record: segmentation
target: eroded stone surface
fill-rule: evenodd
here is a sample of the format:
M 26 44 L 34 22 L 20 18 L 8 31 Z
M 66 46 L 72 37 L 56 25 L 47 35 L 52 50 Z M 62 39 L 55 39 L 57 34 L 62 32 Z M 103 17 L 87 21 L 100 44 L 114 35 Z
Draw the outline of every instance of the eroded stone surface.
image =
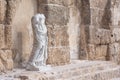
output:
M 0 0 L 0 23 L 4 23 L 5 18 L 6 14 L 5 16 L 6 12 L 6 9 L 7 5 L 5 4 L 7 4 L 5 0 Z
M 0 69 L 8 70 L 12 70 L 13 68 L 13 64 L 12 55 L 12 51 L 10 50 L 0 50 L 0 55 L 1 63 L 0 67 L 3 67 Z
M 60 66 L 52 67 L 52 70 L 45 72 L 28 71 L 27 71 L 23 69 L 15 69 L 12 71 L 7 72 L 6 74 L 0 75 L 0 78 L 4 80 L 7 79 L 18 80 L 22 80 L 26 79 L 31 80 L 109 80 L 113 78 L 119 77 L 120 67 L 113 63 L 104 61 L 80 61 L 76 60 L 74 61 L 70 61 L 72 62 L 68 65 Z
M 2 24 L 0 24 L 0 49 L 5 47 L 5 26 Z
M 110 60 L 116 63 L 120 64 L 120 57 L 119 59 L 120 55 L 120 44 L 118 43 L 113 43 L 109 45 L 109 52 Z
M 12 36 L 12 26 L 10 25 L 6 25 L 5 28 L 5 45 L 6 47 L 4 48 L 8 49 L 12 49 L 12 45 L 13 41 Z
M 44 13 L 47 19 L 45 20 L 47 20 L 47 24 L 52 24 L 52 25 L 56 24 L 61 25 L 66 25 L 68 21 L 69 17 L 68 12 L 69 14 L 69 9 L 67 7 L 63 6 L 50 5 L 46 4 L 42 4 L 40 5 L 39 6 L 39 11 L 40 13 Z

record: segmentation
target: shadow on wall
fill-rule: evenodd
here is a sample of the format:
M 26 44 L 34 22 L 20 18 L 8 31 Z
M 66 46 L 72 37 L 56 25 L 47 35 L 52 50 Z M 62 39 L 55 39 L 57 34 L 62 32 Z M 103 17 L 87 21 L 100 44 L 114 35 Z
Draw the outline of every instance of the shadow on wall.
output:
M 111 9 L 110 11 L 111 5 L 111 0 L 107 0 L 107 2 L 106 7 L 105 7 L 103 16 L 101 21 L 101 25 L 100 26 L 105 29 L 110 29 L 111 19 Z
M 22 40 L 22 32 L 18 32 L 17 35 L 17 42 L 16 42 L 18 46 L 19 44 L 18 48 L 13 50 L 13 54 L 14 52 L 13 57 L 15 64 L 16 62 L 15 67 L 18 67 L 19 66 L 20 68 L 19 63 L 23 62 L 22 61 L 22 52 L 23 54 L 22 50 L 23 52 L 22 43 L 23 45 Z
M 87 52 L 87 45 L 89 37 L 89 26 L 91 22 L 91 18 L 90 15 L 91 17 L 90 8 L 90 4 L 89 0 L 76 0 L 76 5 L 78 8 L 80 12 L 81 19 L 80 28 L 80 52 L 79 50 L 80 54 L 80 56 L 79 54 L 80 59 L 87 59 L 87 55 L 88 57 Z
M 13 20 L 12 24 L 13 28 L 12 26 L 13 30 L 13 38 L 14 42 L 13 46 L 14 44 L 13 49 L 13 54 L 15 67 L 21 65 L 21 63 L 25 63 L 27 62 L 31 51 L 33 40 L 32 30 L 31 21 L 32 16 L 36 14 L 37 12 L 37 4 L 39 3 L 35 2 L 38 0 L 21 0 L 21 1 L 17 7 L 14 17 L 12 18 Z

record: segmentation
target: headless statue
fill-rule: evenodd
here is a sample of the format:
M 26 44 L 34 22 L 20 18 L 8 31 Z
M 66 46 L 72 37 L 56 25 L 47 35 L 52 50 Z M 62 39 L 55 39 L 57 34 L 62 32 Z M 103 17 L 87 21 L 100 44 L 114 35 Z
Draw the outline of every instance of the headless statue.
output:
M 47 29 L 45 23 L 45 16 L 42 14 L 35 14 L 37 15 L 33 16 L 32 20 L 32 24 L 34 37 L 34 41 L 32 53 L 30 58 L 29 61 L 28 66 L 27 64 L 27 69 L 30 70 L 39 71 L 42 66 L 46 66 L 46 61 L 48 57 L 47 54 L 48 56 L 47 51 L 47 44 L 48 46 L 47 42 L 48 44 Z

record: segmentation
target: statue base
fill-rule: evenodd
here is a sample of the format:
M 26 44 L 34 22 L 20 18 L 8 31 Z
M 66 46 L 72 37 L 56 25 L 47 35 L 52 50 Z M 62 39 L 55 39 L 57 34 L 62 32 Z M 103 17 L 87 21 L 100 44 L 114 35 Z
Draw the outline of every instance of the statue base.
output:
M 36 66 L 33 64 L 29 64 L 28 66 L 27 64 L 26 70 L 31 71 L 37 71 L 44 72 L 52 70 L 51 65 L 46 65 L 40 66 Z

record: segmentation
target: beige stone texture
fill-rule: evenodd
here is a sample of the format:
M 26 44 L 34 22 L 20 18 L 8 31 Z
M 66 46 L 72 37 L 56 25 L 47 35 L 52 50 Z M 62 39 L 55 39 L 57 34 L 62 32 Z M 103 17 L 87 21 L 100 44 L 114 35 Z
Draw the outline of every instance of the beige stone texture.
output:
M 107 56 L 107 52 L 108 48 L 107 45 L 97 45 L 96 48 L 96 53 L 95 57 L 96 55 L 96 59 L 100 57 L 106 57 Z
M 107 29 L 95 29 L 95 27 L 90 26 L 90 34 L 89 43 L 98 44 L 109 44 L 111 40 L 111 31 Z
M 118 43 L 113 43 L 109 45 L 109 56 L 110 60 L 116 63 L 120 64 L 120 44 Z
M 69 14 L 70 16 L 68 24 L 68 31 L 69 39 L 70 53 L 70 59 L 73 59 L 71 60 L 75 59 L 79 59 L 79 53 L 80 55 L 79 51 L 80 47 L 80 41 L 79 43 L 80 39 L 80 22 L 81 22 L 79 9 L 77 8 L 75 2 L 74 5 L 69 6 Z
M 102 34 L 97 33 L 99 34 L 96 34 L 97 30 L 95 27 L 96 26 L 89 26 L 89 43 L 92 44 L 100 44 L 100 36 L 97 36 Z
M 0 61 L 0 72 L 6 71 L 5 70 L 5 66 L 3 64 L 1 58 Z
M 6 14 L 5 16 L 6 12 L 6 6 L 7 8 L 6 4 L 7 4 L 5 0 L 0 0 L 0 24 L 3 23 L 4 23 L 5 18 Z
M 69 38 L 67 31 L 68 27 L 67 29 L 67 26 L 61 26 L 55 25 L 53 26 L 51 25 L 46 26 L 48 27 L 48 43 L 49 47 L 57 47 L 68 46 L 69 44 L 68 38 Z
M 94 49 L 97 47 L 93 44 L 88 44 L 88 57 L 90 60 L 94 60 L 96 57 L 96 50 Z
M 41 3 L 44 4 L 55 4 L 64 6 L 68 6 L 74 4 L 75 0 L 39 0 L 40 5 Z
M 2 24 L 0 24 L 0 49 L 4 48 L 5 46 L 5 33 L 4 35 L 5 30 L 5 26 Z
M 88 59 L 88 44 L 89 36 L 88 32 L 89 28 L 89 25 L 80 25 L 80 56 L 79 54 L 80 59 L 85 60 L 83 59 Z
M 119 42 L 120 40 L 120 28 L 113 28 L 111 31 L 111 43 L 115 42 Z
M 4 76 L 3 74 L 1 79 L 6 80 L 11 80 L 9 79 L 14 80 L 109 80 L 113 79 L 111 80 L 117 80 L 115 79 L 112 78 L 116 78 L 120 76 L 119 74 L 120 72 L 120 66 L 117 65 L 111 62 L 107 61 L 87 61 L 83 60 L 83 61 L 78 60 L 74 60 L 73 62 L 73 59 L 69 65 L 57 66 L 56 66 L 52 68 L 53 70 L 42 72 L 31 71 L 27 71 L 23 69 L 16 69 L 13 71 L 6 72 L 6 73 Z M 120 79 L 116 79 L 118 80 Z
M 111 3 L 111 15 L 112 13 L 111 18 L 112 24 L 111 28 L 112 27 L 120 25 L 119 23 L 120 19 L 120 13 L 119 15 L 120 11 L 120 1 L 118 0 L 112 0 Z
M 53 65 L 64 65 L 70 62 L 70 58 L 69 47 L 60 47 L 62 48 L 57 47 L 53 48 L 55 47 L 51 48 L 49 48 L 48 51 L 49 55 L 48 53 L 48 58 L 47 63 Z
M 106 58 L 108 51 L 108 46 L 106 45 L 99 45 L 89 44 L 88 47 L 88 59 L 93 60 L 106 60 Z
M 104 9 L 109 1 L 110 0 L 103 0 L 105 1 L 101 0 L 96 0 L 98 1 L 94 0 L 89 0 L 90 2 L 90 7 L 93 8 L 97 8 Z
M 12 70 L 13 68 L 13 64 L 12 55 L 12 51 L 10 50 L 0 50 L 0 58 L 3 65 L 0 66 L 3 67 L 4 66 L 6 70 Z
M 12 26 L 10 25 L 5 25 L 5 49 L 12 49 L 13 40 L 12 37 Z
M 69 47 L 68 49 L 69 45 L 69 40 L 68 39 L 69 37 L 67 31 L 67 26 L 61 26 L 55 25 L 53 26 L 51 25 L 46 26 L 48 27 L 48 53 L 49 57 L 48 55 L 48 61 L 47 59 L 48 64 L 55 65 L 62 65 L 68 63 L 69 63 L 70 58 Z
M 22 1 L 20 0 L 7 0 L 7 4 L 6 15 L 6 24 L 8 24 L 8 25 L 12 24 L 13 20 L 13 19 L 15 16 L 16 11 L 19 6 L 19 3 Z
M 68 21 L 69 17 L 68 13 L 69 15 L 69 11 L 68 7 L 53 5 L 46 4 L 42 4 L 40 5 L 39 6 L 39 13 L 44 13 L 46 17 L 46 22 L 47 24 L 51 24 L 55 25 L 53 24 L 62 25 L 66 25 Z

